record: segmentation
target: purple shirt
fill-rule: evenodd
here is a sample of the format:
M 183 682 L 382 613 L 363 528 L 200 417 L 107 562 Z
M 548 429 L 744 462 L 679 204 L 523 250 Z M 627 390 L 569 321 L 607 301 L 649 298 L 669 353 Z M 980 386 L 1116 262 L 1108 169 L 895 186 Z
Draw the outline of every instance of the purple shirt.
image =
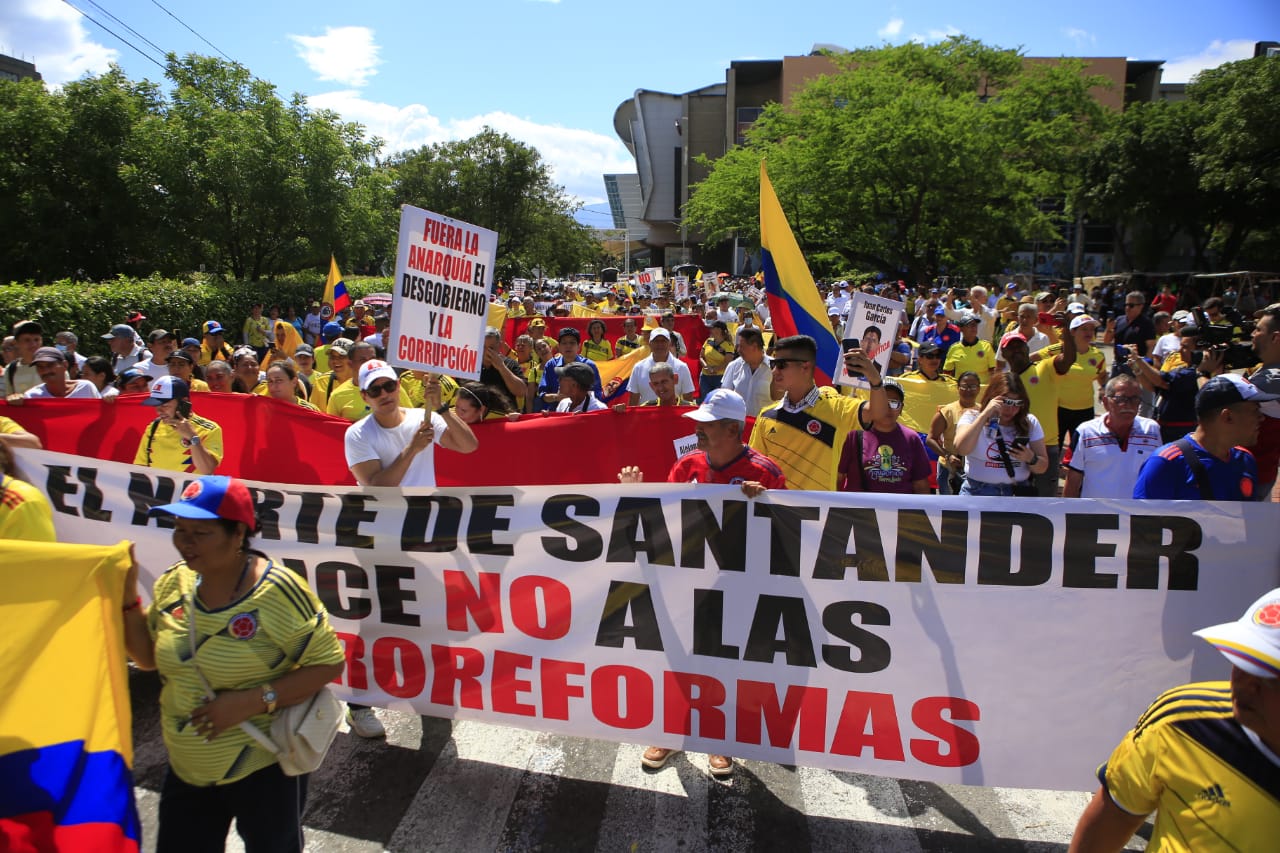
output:
M 842 491 L 911 494 L 915 480 L 928 480 L 931 468 L 920 434 L 899 424 L 894 431 L 883 433 L 873 429 L 851 432 L 845 442 L 838 471 L 838 479 Z M 861 459 L 857 459 L 859 439 L 861 444 Z

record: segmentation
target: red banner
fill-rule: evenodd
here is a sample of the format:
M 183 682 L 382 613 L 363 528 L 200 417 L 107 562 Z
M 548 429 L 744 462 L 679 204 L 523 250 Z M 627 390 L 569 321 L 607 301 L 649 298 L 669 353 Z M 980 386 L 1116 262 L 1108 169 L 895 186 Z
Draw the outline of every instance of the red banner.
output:
M 662 482 L 675 459 L 674 441 L 692 435 L 695 424 L 679 414 L 690 409 L 646 407 L 586 414 L 524 415 L 519 422 L 491 421 L 474 426 L 480 449 L 467 456 L 439 449 L 436 458 L 437 479 L 440 486 L 479 486 L 611 483 L 622 465 L 639 465 L 647 482 Z M 343 437 L 350 422 L 256 395 L 201 393 L 193 396 L 196 411 L 223 428 L 224 458 L 217 473 L 268 482 L 325 485 L 355 485 L 345 462 Z M 20 406 L 4 406 L 0 411 L 40 438 L 46 450 L 131 463 L 148 424 L 154 417 L 154 409 L 140 404 L 145 395 L 124 395 L 113 404 L 90 400 L 31 400 Z

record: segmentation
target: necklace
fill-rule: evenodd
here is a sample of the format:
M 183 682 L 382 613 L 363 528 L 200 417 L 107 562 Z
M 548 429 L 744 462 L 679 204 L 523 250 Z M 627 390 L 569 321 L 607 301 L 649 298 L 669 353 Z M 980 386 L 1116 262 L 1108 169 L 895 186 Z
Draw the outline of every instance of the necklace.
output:
M 246 557 L 244 565 L 238 577 L 237 581 L 230 594 L 232 600 L 234 600 L 236 594 L 244 583 L 253 562 L 254 555 L 250 552 Z M 196 584 L 197 592 L 202 585 L 204 578 L 204 574 L 197 574 Z

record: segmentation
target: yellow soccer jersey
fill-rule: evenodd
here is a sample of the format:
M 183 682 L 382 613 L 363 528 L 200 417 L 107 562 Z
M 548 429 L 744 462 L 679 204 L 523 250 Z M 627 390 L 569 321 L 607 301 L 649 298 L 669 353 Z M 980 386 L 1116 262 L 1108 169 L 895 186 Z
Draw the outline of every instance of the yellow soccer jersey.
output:
M 602 339 L 599 344 L 588 338 L 582 345 L 582 354 L 592 361 L 599 362 L 611 360 L 614 358 L 613 345 L 606 339 Z
M 862 401 L 855 398 L 841 396 L 833 387 L 822 387 L 814 405 L 796 413 L 787 412 L 781 400 L 762 410 L 756 419 L 749 441 L 751 447 L 775 461 L 784 472 L 788 489 L 835 491 L 837 484 L 837 468 L 848 432 L 860 429 L 859 412 Z
M 1113 803 L 1129 814 L 1144 815 L 1157 811 L 1148 851 L 1272 851 L 1280 834 L 1280 758 L 1265 752 L 1258 739 L 1234 720 L 1229 682 L 1192 683 L 1163 693 L 1148 709 L 1097 773 Z
M 1087 351 L 1077 353 L 1076 360 L 1059 382 L 1059 407 L 1078 410 L 1093 408 L 1095 401 L 1095 392 L 1094 383 L 1106 377 L 1105 355 L 1096 347 L 1091 346 Z M 1051 361 L 1061 353 L 1062 346 L 1059 342 L 1045 348 L 1038 353 L 1042 361 Z
M 371 412 L 359 391 L 350 380 L 342 383 L 332 390 L 328 398 L 326 410 L 328 414 L 339 416 L 353 422 L 359 420 Z M 399 388 L 399 402 L 401 406 L 407 408 L 412 407 L 410 399 L 402 384 Z
M 300 576 L 271 561 L 255 587 L 236 603 L 211 611 L 195 603 L 197 665 L 215 692 L 253 688 L 272 681 L 298 667 L 342 663 L 345 655 L 321 604 Z M 234 782 L 274 762 L 275 757 L 237 726 L 227 729 L 209 743 L 189 725 L 191 712 L 204 701 L 204 690 L 191 659 L 187 608 L 193 600 L 198 575 L 184 563 L 175 564 L 157 580 L 147 617 L 163 685 L 160 698 L 161 726 L 171 765 L 180 778 L 192 785 L 213 785 Z M 265 733 L 269 731 L 272 716 L 262 712 L 249 720 Z
M 1058 424 L 1059 388 L 1062 378 L 1055 370 L 1052 358 L 1032 363 L 1019 376 L 1027 392 L 1030 414 L 1034 415 L 1039 422 L 1044 432 L 1046 446 L 1058 446 Z
M 408 394 L 408 406 L 412 408 L 422 408 L 425 404 L 425 389 L 422 382 L 409 370 L 400 375 L 401 389 L 403 393 L 401 405 L 406 405 L 403 401 L 403 394 Z M 439 379 L 440 383 L 441 405 L 452 405 L 456 398 L 459 386 L 456 380 L 446 375 L 440 374 Z
M 18 539 L 30 541 L 56 542 L 51 507 L 41 491 L 28 483 L 8 476 L 0 475 L 0 539 Z
M 996 367 L 995 347 L 991 343 L 980 340 L 971 346 L 967 346 L 961 341 L 952 345 L 948 351 L 943 369 L 957 377 L 965 372 L 972 371 L 978 375 L 982 384 L 987 384 Z
M 175 429 L 157 418 L 145 428 L 133 463 L 153 468 L 186 473 L 196 473 L 190 447 L 183 444 L 184 440 Z M 217 424 L 193 413 L 187 418 L 205 449 L 215 460 L 215 464 L 220 464 L 223 456 L 223 439 L 221 427 Z

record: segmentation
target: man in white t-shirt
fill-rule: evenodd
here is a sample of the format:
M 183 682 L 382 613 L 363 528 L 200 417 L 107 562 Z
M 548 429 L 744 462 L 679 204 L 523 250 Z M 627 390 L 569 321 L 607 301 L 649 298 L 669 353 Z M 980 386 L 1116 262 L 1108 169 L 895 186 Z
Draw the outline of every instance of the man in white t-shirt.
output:
M 461 453 L 471 453 L 478 447 L 477 439 L 467 424 L 458 419 L 452 408 L 441 405 L 439 377 L 432 376 L 425 382 L 425 409 L 401 408 L 399 377 L 387 363 L 377 359 L 363 362 L 357 373 L 358 387 L 371 413 L 347 428 L 344 441 L 346 461 L 358 484 L 371 486 L 434 487 L 436 483 L 434 464 L 435 445 Z
M 1103 404 L 1107 413 L 1081 424 L 1078 429 L 1076 445 L 1064 452 L 1063 462 L 1067 467 L 1067 477 L 1063 492 L 1063 497 L 1108 498 L 1130 499 L 1143 464 L 1163 445 L 1159 424 L 1154 420 L 1137 415 L 1141 400 L 1141 386 L 1132 376 L 1120 374 L 1108 380 L 1103 393 Z
M 692 396 L 695 388 L 689 367 L 672 353 L 672 342 L 671 333 L 665 328 L 659 327 L 650 331 L 648 343 L 652 354 L 638 363 L 633 369 L 628 384 L 630 394 L 629 405 L 638 406 L 657 398 L 649 383 L 649 371 L 655 363 L 669 362 L 675 371 L 677 392 L 682 397 Z
M 1171 318 L 1163 312 L 1157 312 L 1153 317 L 1153 322 L 1158 336 L 1150 354 L 1151 363 L 1159 369 L 1167 357 L 1180 350 L 1181 342 L 1179 331 L 1183 325 L 1193 322 L 1195 317 L 1188 311 L 1181 310 L 1174 313 Z M 1162 316 L 1167 322 L 1162 324 Z
M 26 391 L 21 397 L 28 399 L 55 398 L 79 398 L 100 399 L 100 394 L 96 386 L 88 380 L 72 380 L 68 378 L 66 357 L 61 351 L 53 347 L 41 347 L 34 355 L 32 362 L 41 380 L 40 384 Z

